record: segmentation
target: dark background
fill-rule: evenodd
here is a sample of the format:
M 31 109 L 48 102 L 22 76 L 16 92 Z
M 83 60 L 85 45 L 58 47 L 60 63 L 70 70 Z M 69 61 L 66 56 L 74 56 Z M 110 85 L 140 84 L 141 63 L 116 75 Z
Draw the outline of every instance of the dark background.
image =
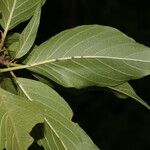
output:
M 75 90 L 75 92 L 68 89 L 64 89 L 60 87 L 58 91 L 68 102 L 73 110 L 75 114 L 73 120 L 79 123 L 80 126 L 85 130 L 95 143 L 97 145 L 103 150 L 150 150 L 150 112 L 145 108 L 139 104 L 135 102 L 130 99 L 126 100 L 121 100 L 117 98 L 109 91 L 102 90 L 98 88 L 84 89 L 80 91 Z M 43 8 L 41 23 L 37 39 L 38 44 L 44 41 L 63 30 L 79 25 L 86 24 L 98 24 L 111 26 L 117 28 L 126 34 L 134 38 L 135 40 L 148 46 L 150 46 L 150 6 L 147 0 L 48 0 Z M 146 78 L 130 82 L 140 96 L 146 101 L 150 104 L 150 96 L 149 92 L 150 84 L 150 77 L 146 77 Z

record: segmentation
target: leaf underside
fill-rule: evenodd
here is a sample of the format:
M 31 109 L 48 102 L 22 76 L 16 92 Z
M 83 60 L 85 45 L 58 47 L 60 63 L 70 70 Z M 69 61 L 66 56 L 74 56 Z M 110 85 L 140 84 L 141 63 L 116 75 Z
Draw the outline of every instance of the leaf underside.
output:
M 116 29 L 110 27 L 97 25 L 84 25 L 86 26 L 81 26 L 61 32 L 44 43 L 34 49 L 33 50 L 29 57 L 25 60 L 25 64 L 28 64 L 27 68 L 32 71 L 48 78 L 63 86 L 67 87 L 84 88 L 82 87 L 93 86 L 110 87 L 115 90 L 130 97 L 139 102 L 148 108 L 149 107 L 141 98 L 137 96 L 133 89 L 127 82 L 127 81 L 140 78 L 150 74 L 150 49 L 143 45 L 136 42 Z
M 38 141 L 39 144 L 43 146 L 47 150 L 53 150 L 57 149 L 68 150 L 68 149 L 75 150 L 85 150 L 89 149 L 94 150 L 98 150 L 98 149 L 93 143 L 91 140 L 81 128 L 77 125 L 71 121 L 72 117 L 72 112 L 70 108 L 67 103 L 63 100 L 63 98 L 58 95 L 53 89 L 46 85 L 40 82 L 32 80 L 20 78 L 18 78 L 19 82 L 33 102 L 40 106 L 44 115 L 44 137 Z
M 34 73 L 39 80 L 43 81 L 47 84 L 49 84 L 45 79 L 49 79 L 63 86 L 67 87 L 80 88 L 92 86 L 108 87 L 109 88 L 132 98 L 140 103 L 150 109 L 150 106 L 137 96 L 132 87 L 128 83 L 129 80 L 141 78 L 150 74 L 150 48 L 138 43 L 116 29 L 110 27 L 97 25 L 84 25 L 86 26 L 81 26 L 61 32 L 39 46 L 36 46 L 25 60 L 24 63 L 25 67 Z M 29 133 L 36 124 L 40 123 L 44 124 L 43 137 L 36 141 L 47 150 L 99 150 L 82 129 L 76 124 L 71 121 L 72 117 L 72 111 L 66 102 L 51 88 L 47 85 L 33 80 L 21 78 L 17 78 L 18 87 L 11 79 L 5 78 L 1 80 L 0 97 L 0 149 L 13 150 L 25 150 L 32 144 L 33 140 Z M 21 0 L 0 0 L 0 13 L 2 13 L 2 18 L 0 18 L 0 24 L 5 31 L 12 29 L 22 22 L 32 18 L 21 34 L 12 35 L 6 41 L 8 40 L 8 46 L 14 53 L 15 58 L 20 58 L 28 53 L 34 43 L 40 20 L 40 6 L 45 3 L 45 0 L 25 0 L 24 2 Z
M 68 30 L 64 31 L 50 39 L 33 50 L 29 57 L 26 59 L 25 64 L 28 64 L 27 68 L 52 80 L 63 86 L 67 87 L 71 87 L 80 88 L 94 85 L 103 87 L 114 86 L 124 83 L 132 79 L 142 78 L 150 73 L 150 49 L 143 45 L 136 42 L 116 29 L 109 27 L 97 25 L 87 25 L 78 27 Z
M 0 23 L 4 30 L 9 30 L 15 27 L 19 24 L 29 19 L 33 14 L 36 8 L 40 3 L 41 6 L 41 0 L 23 0 L 25 1 L 19 0 L 0 0 L 1 11 L 2 13 L 2 18 Z
M 10 47 L 11 50 L 14 51 L 15 55 L 14 53 L 15 57 L 14 55 L 15 58 L 19 58 L 23 56 L 28 53 L 28 52 L 31 48 L 32 47 L 35 40 L 38 28 L 40 21 L 41 8 L 42 7 L 38 6 L 32 18 L 26 27 L 22 32 L 20 36 L 19 41 L 12 44 Z
M 119 92 L 115 94 L 117 94 L 119 98 L 124 99 L 128 98 L 129 97 L 138 102 L 149 109 L 150 111 L 150 106 L 138 96 L 134 90 L 130 85 L 129 83 L 125 83 L 114 87 L 108 87 L 111 89 L 115 91 L 115 92 Z M 118 95 L 119 94 L 120 94 L 122 95 Z
M 44 121 L 39 110 L 40 109 L 31 103 L 32 102 L 27 101 L 23 98 L 5 91 L 1 87 L 0 90 L 0 149 L 3 150 L 3 149 L 10 150 L 27 150 L 28 147 L 32 144 L 33 140 L 31 136 L 29 134 L 32 129 L 37 123 L 41 123 Z

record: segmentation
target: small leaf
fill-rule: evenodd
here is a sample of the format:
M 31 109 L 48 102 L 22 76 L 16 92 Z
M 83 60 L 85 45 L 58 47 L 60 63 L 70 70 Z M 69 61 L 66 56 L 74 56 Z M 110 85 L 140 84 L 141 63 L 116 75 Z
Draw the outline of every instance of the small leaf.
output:
M 9 30 L 15 27 L 22 22 L 23 22 L 29 19 L 33 14 L 36 8 L 40 3 L 41 5 L 41 0 L 0 0 L 0 4 L 1 8 L 2 16 L 1 24 L 4 30 Z M 43 4 L 43 0 L 42 0 L 42 2 Z
M 77 125 L 71 121 L 72 117 L 72 112 L 70 108 L 67 103 L 63 100 L 63 98 L 58 95 L 53 89 L 46 85 L 40 82 L 32 80 L 20 78 L 18 78 L 18 80 L 23 88 L 31 99 L 36 105 L 40 105 L 43 109 L 44 119 L 45 119 L 44 126 L 44 137 L 37 142 L 42 145 L 43 145 L 46 150 L 54 149 L 71 150 L 98 150 L 98 149 L 95 145 L 82 129 Z
M 44 122 L 40 113 L 40 108 L 23 98 L 12 94 L 0 88 L 0 123 L 1 121 L 0 128 L 0 149 L 3 150 L 3 149 L 10 150 L 27 150 L 28 147 L 32 144 L 33 140 L 32 138 L 29 134 L 34 126 L 38 123 Z
M 30 49 L 32 47 L 36 37 L 37 32 L 39 25 L 40 19 L 41 9 L 39 5 L 35 11 L 34 15 L 29 23 L 23 31 L 20 36 L 19 42 L 15 43 L 15 48 L 14 50 L 12 45 L 11 50 L 12 48 L 14 52 L 15 51 L 15 57 L 18 58 L 19 58 L 25 55 Z
M 149 110 L 150 108 L 150 106 L 138 96 L 134 90 L 130 85 L 129 83 L 125 83 L 114 87 L 108 87 L 111 89 L 118 92 L 120 94 L 124 95 L 123 99 L 124 98 L 126 98 L 130 97 L 134 100 L 140 103 L 144 106 L 148 108 Z M 118 97 L 121 98 L 123 97 Z

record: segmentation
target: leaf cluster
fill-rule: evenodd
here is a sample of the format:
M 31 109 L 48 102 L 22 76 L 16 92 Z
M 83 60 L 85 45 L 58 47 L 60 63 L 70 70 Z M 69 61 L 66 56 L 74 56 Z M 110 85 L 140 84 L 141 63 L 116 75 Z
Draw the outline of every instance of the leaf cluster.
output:
M 130 38 L 118 30 L 111 27 L 98 25 L 85 25 L 64 31 L 56 35 L 40 45 L 35 45 L 35 41 L 40 21 L 42 7 L 46 0 L 0 0 L 0 14 L 1 12 L 0 24 L 2 28 L 0 39 L 0 150 L 24 150 L 31 149 L 33 144 L 37 144 L 46 150 L 55 150 L 59 149 L 64 150 L 98 150 L 98 148 L 81 128 L 77 124 L 72 121 L 73 114 L 71 109 L 65 101 L 53 88 L 53 83 L 69 88 L 76 88 L 80 89 L 86 87 L 94 86 L 110 88 L 118 97 L 123 98 L 129 97 L 150 109 L 150 106 L 138 96 L 128 82 L 130 80 L 141 78 L 150 74 L 150 49 Z M 28 21 L 28 23 L 21 33 L 11 33 L 10 30 L 11 30 L 24 21 Z M 27 75 L 20 75 L 20 72 L 24 72 L 24 69 L 33 76 L 31 78 Z

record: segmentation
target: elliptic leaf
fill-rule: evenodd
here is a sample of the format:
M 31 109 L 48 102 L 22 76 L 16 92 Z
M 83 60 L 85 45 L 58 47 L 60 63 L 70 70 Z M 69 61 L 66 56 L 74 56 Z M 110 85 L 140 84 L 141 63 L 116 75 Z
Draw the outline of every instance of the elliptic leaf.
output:
M 39 26 L 40 18 L 41 10 L 41 6 L 40 8 L 39 5 L 35 11 L 34 15 L 26 27 L 21 34 L 20 37 L 19 41 L 16 43 L 15 43 L 9 48 L 15 52 L 15 58 L 19 58 L 23 56 L 29 51 L 33 44 L 35 40 L 37 32 Z M 14 46 L 14 50 L 13 48 L 13 45 L 16 45 Z
M 72 112 L 70 108 L 63 98 L 58 95 L 53 89 L 46 85 L 40 82 L 32 80 L 20 78 L 18 78 L 18 80 L 32 101 L 36 103 L 36 105 L 40 105 L 43 109 L 44 119 L 45 119 L 44 126 L 44 134 L 43 138 L 38 141 L 41 145 L 43 145 L 46 150 L 55 150 L 59 149 L 64 150 L 89 150 L 87 149 L 94 150 L 98 150 L 98 149 L 95 145 L 82 129 L 77 125 L 71 121 L 72 117 Z
M 143 45 L 136 42 L 132 39 L 115 29 L 110 27 L 97 25 L 86 25 L 67 30 L 60 33 L 33 50 L 26 62 L 27 65 L 23 68 L 28 68 L 32 71 L 42 75 L 62 85 L 67 87 L 71 87 L 80 88 L 90 86 L 99 86 L 103 87 L 114 86 L 121 84 L 128 81 L 128 80 L 140 78 L 150 74 L 150 49 Z

